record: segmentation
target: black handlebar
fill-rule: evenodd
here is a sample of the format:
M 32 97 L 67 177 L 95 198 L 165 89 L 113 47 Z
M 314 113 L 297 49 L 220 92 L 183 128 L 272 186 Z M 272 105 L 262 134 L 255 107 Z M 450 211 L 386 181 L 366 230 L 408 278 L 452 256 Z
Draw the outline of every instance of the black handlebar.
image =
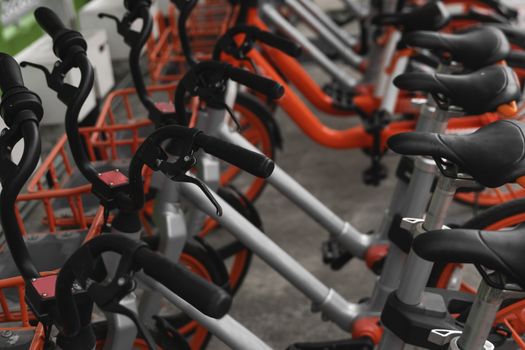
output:
M 302 51 L 302 47 L 294 42 L 270 32 L 262 30 L 256 26 L 246 25 L 236 25 L 224 33 L 215 44 L 212 56 L 214 60 L 220 60 L 220 56 L 223 51 L 233 56 L 238 59 L 240 59 L 252 49 L 255 41 L 258 41 L 266 45 L 270 46 L 283 52 L 290 56 L 295 58 L 299 57 Z M 235 41 L 236 36 L 242 34 L 244 35 L 244 40 L 240 44 Z
M 262 154 L 251 151 L 239 146 L 235 145 L 212 136 L 209 136 L 203 133 L 200 133 L 195 136 L 195 143 L 201 147 L 206 152 L 229 163 L 234 165 L 255 176 L 263 178 L 269 177 L 273 172 L 275 165 L 273 161 Z
M 40 7 L 35 10 L 34 15 L 37 22 L 42 28 L 53 40 L 53 51 L 61 60 L 65 60 L 68 56 L 77 52 L 78 51 L 87 51 L 87 44 L 81 34 L 67 28 L 59 17 L 51 9 L 44 7 Z
M 234 81 L 238 82 L 240 84 L 250 88 L 261 93 L 265 95 L 271 99 L 278 99 L 284 95 L 285 91 L 283 86 L 276 82 L 272 80 L 258 75 L 246 70 L 232 67 L 229 67 L 229 78 Z
M 132 12 L 133 11 L 138 8 L 143 6 L 150 7 L 152 3 L 152 1 L 150 0 L 124 0 L 124 5 L 127 10 Z
M 2 101 L 0 104 L 0 113 L 7 126 L 11 128 L 17 123 L 21 124 L 25 120 L 32 119 L 39 123 L 43 115 L 43 110 L 40 97 L 25 87 L 20 68 L 18 64 L 14 58 L 4 53 L 0 53 L 0 89 L 2 92 Z
M 119 302 L 112 293 L 120 294 L 117 281 L 121 277 L 131 276 L 133 272 L 142 268 L 146 274 L 150 276 L 187 301 L 200 311 L 211 317 L 218 318 L 222 317 L 228 312 L 231 305 L 231 296 L 223 289 L 208 282 L 163 256 L 150 250 L 143 242 L 133 240 L 122 235 L 114 234 L 107 234 L 93 238 L 73 253 L 64 264 L 58 275 L 56 283 L 56 296 L 57 306 L 61 321 L 58 325 L 62 334 L 68 337 L 74 337 L 79 331 L 81 327 L 81 321 L 78 309 L 73 294 L 73 284 L 76 280 L 83 285 L 91 296 L 103 308 L 109 304 Z M 118 271 L 123 276 L 115 276 L 112 281 L 101 284 L 92 280 L 92 274 L 96 274 L 96 260 L 105 252 L 115 252 L 122 256 Z
M 37 22 L 44 31 L 54 39 L 63 31 L 68 30 L 65 26 L 60 18 L 53 11 L 48 8 L 44 7 L 40 7 L 35 10 L 34 15 Z
M 4 53 L 0 53 L 0 89 L 5 95 L 10 89 L 24 87 L 24 83 L 19 65 L 16 60 L 12 57 Z
M 2 171 L 0 178 L 3 187 L 0 196 L 0 220 L 14 261 L 21 274 L 26 280 L 40 276 L 32 260 L 24 241 L 15 213 L 15 203 L 18 195 L 38 164 L 40 156 L 40 136 L 38 126 L 43 114 L 43 110 L 40 98 L 34 93 L 25 87 L 18 63 L 9 55 L 0 53 L 0 87 L 2 91 L 2 100 L 0 104 L 0 113 L 9 129 L 4 130 L 0 137 L 0 167 Z M 24 150 L 21 158 L 16 165 L 11 158 L 12 147 L 20 140 L 24 140 Z
M 236 68 L 224 62 L 214 61 L 204 61 L 190 68 L 180 81 L 176 89 L 174 101 L 177 119 L 177 122 L 182 125 L 188 125 L 188 120 L 185 110 L 185 97 L 187 92 L 204 98 L 217 97 L 221 96 L 214 96 L 224 91 L 214 91 L 217 85 L 222 86 L 222 83 L 229 79 L 233 80 L 273 99 L 278 99 L 284 94 L 285 90 L 280 84 L 268 78 L 262 77 L 248 71 Z
M 302 51 L 302 47 L 294 42 L 287 39 L 274 34 L 270 32 L 261 30 L 258 34 L 258 40 L 267 45 L 277 49 L 285 53 L 290 56 L 295 58 L 299 57 Z
M 226 291 L 219 287 L 206 281 L 194 273 L 183 267 L 178 264 L 174 263 L 165 257 L 147 248 L 141 248 L 134 254 L 134 260 L 144 271 L 148 275 L 165 286 L 178 296 L 185 300 L 206 315 L 215 318 L 220 318 L 227 314 L 230 308 L 232 301 L 231 296 Z

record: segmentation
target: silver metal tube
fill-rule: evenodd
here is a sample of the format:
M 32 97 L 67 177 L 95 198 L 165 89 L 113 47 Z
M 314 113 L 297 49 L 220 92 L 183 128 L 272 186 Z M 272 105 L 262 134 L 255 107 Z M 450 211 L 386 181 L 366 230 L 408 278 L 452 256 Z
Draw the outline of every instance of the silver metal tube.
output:
M 397 0 L 383 0 L 382 8 L 384 13 L 392 13 L 396 12 L 397 8 Z
M 230 316 L 226 315 L 220 319 L 215 319 L 205 315 L 181 298 L 172 292 L 162 284 L 154 280 L 142 273 L 138 273 L 137 278 L 151 289 L 159 292 L 171 303 L 177 307 L 187 315 L 206 328 L 219 339 L 232 349 L 247 350 L 245 349 L 264 350 L 272 350 L 272 348 L 265 343 L 245 327 Z
M 390 39 L 385 47 L 382 51 L 380 64 L 380 68 L 378 74 L 377 84 L 375 85 L 374 96 L 378 98 L 382 98 L 385 94 L 388 88 L 390 81 L 390 75 L 387 74 L 386 71 L 393 59 L 395 53 L 397 49 L 397 44 L 401 37 L 401 33 L 398 31 L 394 31 L 391 35 Z
M 359 69 L 360 65 L 362 62 L 362 58 L 352 50 L 350 46 L 341 41 L 337 36 L 318 20 L 302 3 L 297 0 L 285 0 L 284 3 L 308 25 L 310 29 L 317 33 L 321 39 L 336 50 L 340 54 L 343 59 L 353 67 Z M 323 9 L 317 9 L 317 14 L 324 13 Z M 310 6 L 315 6 L 311 1 Z
M 421 258 L 412 249 L 409 254 L 401 282 L 396 294 L 399 300 L 404 303 L 410 305 L 418 305 L 421 301 L 422 296 L 432 269 L 433 263 Z M 428 210 L 421 228 L 413 233 L 416 235 L 431 230 L 440 229 L 443 227 L 444 221 L 454 195 L 456 187 L 455 182 L 456 180 L 442 175 L 439 179 Z
M 403 211 L 402 210 L 403 217 L 417 218 L 421 218 L 424 214 L 431 196 L 431 190 L 436 174 L 436 166 L 433 160 L 425 157 L 416 157 L 414 165 L 414 170 L 411 176 L 406 194 L 406 198 Z
M 379 46 L 372 40 L 368 39 L 369 45 L 370 46 L 369 53 L 367 56 L 367 63 L 365 71 L 361 80 L 362 84 L 372 84 L 373 86 L 377 86 L 380 77 L 383 72 L 381 69 L 381 65 L 383 53 L 383 47 Z
M 125 315 L 109 312 L 104 312 L 106 319 L 107 317 L 108 330 L 104 345 L 104 350 L 117 350 L 132 349 L 138 331 L 133 321 Z M 136 313 L 137 311 L 137 299 L 135 293 L 132 292 L 126 295 L 119 303 L 119 304 Z
M 424 290 L 433 267 L 433 263 L 423 259 L 411 250 L 408 256 L 402 278 L 398 289 L 396 292 L 398 299 L 405 304 L 412 305 L 414 306 L 420 304 Z
M 408 184 L 402 180 L 398 179 L 388 208 L 384 213 L 382 221 L 380 227 L 378 231 L 378 241 L 387 241 L 389 232 L 391 228 L 394 217 L 396 214 L 400 213 L 403 206 L 404 198 L 406 198 L 406 194 L 408 186 Z
M 217 216 L 214 207 L 197 186 L 187 183 L 179 183 L 181 194 L 199 208 L 205 212 L 233 235 L 248 248 L 280 274 L 313 302 L 314 309 L 320 311 L 326 319 L 331 320 L 344 330 L 348 330 L 355 318 L 359 313 L 359 306 L 347 302 L 333 290 L 327 287 L 269 238 L 223 200 L 215 194 L 214 195 L 223 210 L 223 216 Z
M 159 244 L 158 251 L 174 262 L 178 262 L 189 235 L 187 229 L 185 214 L 181 207 L 179 200 L 178 185 L 164 176 L 162 185 L 155 201 L 153 215 L 153 219 L 159 235 Z M 140 319 L 145 325 L 153 326 L 154 320 L 152 316 L 158 313 L 161 307 L 159 293 L 154 290 L 149 290 L 144 292 L 140 300 L 138 309 Z
M 442 229 L 447 213 L 456 191 L 456 179 L 444 176 L 440 176 L 435 190 L 433 194 L 432 199 L 423 224 L 423 228 L 428 231 L 433 230 Z
M 357 5 L 353 0 L 344 0 L 344 2 L 346 6 L 351 12 L 353 14 L 357 17 L 361 19 L 366 18 L 368 14 L 369 11 L 361 6 Z
M 272 175 L 265 180 L 305 212 L 336 238 L 355 256 L 363 258 L 369 246 L 376 241 L 377 237 L 375 236 L 364 234 L 359 231 L 349 223 L 344 221 L 297 182 L 282 169 L 276 165 Z M 236 132 L 232 132 L 225 124 L 219 131 L 222 138 L 228 141 L 250 150 L 259 152 L 256 148 L 241 135 Z
M 397 289 L 403 272 L 403 268 L 405 264 L 406 255 L 396 244 L 391 244 L 389 250 L 382 272 L 374 287 L 372 294 L 367 304 L 371 312 L 373 311 L 380 312 L 382 311 L 389 295 Z
M 105 350 L 110 350 L 131 349 L 135 340 L 138 331 L 133 321 L 129 318 L 127 316 L 110 312 L 104 312 L 108 322 L 108 330 L 104 347 Z M 112 277 L 115 275 L 120 259 L 120 255 L 109 251 L 102 256 L 108 275 Z M 131 292 L 124 297 L 119 303 L 125 307 L 136 313 L 137 311 L 137 299 L 135 293 Z M 135 240 L 139 240 L 140 238 L 141 231 L 131 233 L 127 232 L 122 232 L 112 227 L 111 232 L 113 234 L 122 235 Z
M 484 349 L 485 343 L 488 337 L 503 298 L 504 290 L 494 288 L 488 285 L 483 279 L 478 289 L 476 297 L 468 316 L 464 329 L 457 342 L 461 350 L 471 350 Z
M 317 5 L 314 1 L 306 0 L 299 0 L 300 3 L 314 16 L 334 35 L 345 45 L 350 48 L 358 44 L 358 42 L 353 35 L 346 31 L 335 23 L 326 13 L 326 12 Z
M 395 68 L 391 75 L 387 75 L 389 78 L 387 85 L 385 89 L 380 109 L 387 112 L 391 115 L 395 115 L 395 109 L 397 104 L 399 93 L 399 89 L 393 84 L 393 80 L 399 75 L 405 72 L 409 59 L 406 55 L 397 60 Z
M 291 24 L 270 4 L 263 4 L 260 9 L 260 10 L 267 18 L 274 25 L 302 46 L 303 50 L 309 54 L 320 66 L 326 72 L 343 86 L 350 89 L 354 87 L 357 83 L 356 79 L 343 71 L 326 56 L 322 51 L 309 41 L 307 37 Z

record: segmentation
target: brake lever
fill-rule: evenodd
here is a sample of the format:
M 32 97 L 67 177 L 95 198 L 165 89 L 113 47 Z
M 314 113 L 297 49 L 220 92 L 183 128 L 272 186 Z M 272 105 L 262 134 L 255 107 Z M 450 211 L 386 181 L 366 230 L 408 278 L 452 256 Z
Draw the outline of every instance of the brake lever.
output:
M 185 174 L 183 174 L 173 178 L 171 178 L 178 182 L 182 182 L 191 183 L 198 186 L 205 195 L 211 202 L 214 206 L 215 207 L 217 216 L 222 216 L 223 212 L 222 208 L 204 183 L 200 180 L 194 177 L 189 176 Z
M 157 167 L 158 169 L 172 180 L 178 182 L 182 182 L 191 183 L 198 186 L 205 195 L 211 202 L 214 206 L 216 210 L 216 214 L 219 216 L 222 216 L 222 208 L 204 183 L 198 179 L 185 174 L 190 169 L 196 164 L 196 158 L 192 155 L 187 155 L 182 157 L 180 157 L 175 163 L 171 163 L 167 161 L 160 161 Z
M 242 127 L 239 120 L 235 115 L 233 111 L 228 104 L 225 103 L 225 102 L 215 98 L 215 96 L 211 96 L 210 101 L 212 103 L 221 107 L 225 109 L 229 116 L 236 126 L 237 132 L 241 132 Z
M 194 82 L 194 86 L 188 90 L 192 96 L 198 96 L 202 100 L 209 104 L 218 106 L 225 109 L 232 120 L 236 126 L 238 132 L 240 132 L 242 128 L 240 122 L 232 110 L 222 99 L 217 97 L 218 95 L 223 93 L 226 89 L 227 80 L 223 77 L 218 78 L 212 77 L 207 80 L 203 73 L 197 75 Z
M 61 85 L 62 85 L 60 79 L 51 72 L 45 66 L 38 64 L 26 61 L 21 61 L 20 65 L 22 68 L 29 67 L 39 70 L 43 72 L 46 79 L 46 82 L 49 88 L 50 88 L 56 92 L 60 89 Z
M 128 46 L 133 47 L 138 41 L 141 34 L 131 29 L 131 25 L 132 21 L 130 19 L 128 15 L 124 16 L 123 20 L 121 20 L 117 17 L 113 15 L 106 13 L 99 13 L 98 16 L 101 19 L 108 18 L 116 22 L 117 32 L 123 37 L 125 42 Z
M 72 102 L 75 95 L 78 89 L 74 86 L 70 84 L 64 82 L 65 76 L 72 66 L 67 62 L 57 61 L 54 66 L 52 71 L 50 72 L 45 66 L 26 61 L 20 63 L 20 67 L 31 67 L 35 69 L 39 70 L 43 72 L 45 76 L 47 86 L 51 89 L 57 93 L 58 97 L 63 103 L 67 105 Z

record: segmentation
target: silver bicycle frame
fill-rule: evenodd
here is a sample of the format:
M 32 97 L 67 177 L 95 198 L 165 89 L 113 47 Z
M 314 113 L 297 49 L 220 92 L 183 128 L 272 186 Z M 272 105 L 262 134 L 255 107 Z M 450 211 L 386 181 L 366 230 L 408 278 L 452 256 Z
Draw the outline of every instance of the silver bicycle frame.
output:
M 162 183 L 159 189 L 157 198 L 155 200 L 153 218 L 155 224 L 158 230 L 159 240 L 159 244 L 158 251 L 171 260 L 177 263 L 189 236 L 187 227 L 185 214 L 181 207 L 178 188 L 174 182 L 167 179 L 163 176 Z M 160 300 L 158 291 L 154 290 L 144 292 L 141 298 L 138 309 L 140 320 L 146 325 L 151 325 L 153 315 L 157 314 L 160 308 Z
M 356 44 L 355 40 L 349 40 L 350 34 L 346 37 L 340 33 L 340 29 L 328 16 L 324 11 L 311 1 L 299 0 L 284 0 L 284 4 L 303 20 L 303 22 L 308 25 L 309 28 L 318 34 L 321 39 L 337 51 L 344 61 L 353 67 L 359 69 L 359 67 L 363 61 L 362 58 L 351 49 Z
M 300 31 L 286 20 L 275 8 L 272 4 L 265 3 L 259 7 L 262 15 L 263 14 L 268 21 L 296 42 L 301 45 L 304 51 L 328 74 L 346 88 L 351 89 L 357 84 L 357 80 L 349 74 L 343 71 L 335 64 Z
M 126 316 L 109 312 L 105 312 L 108 326 L 106 340 L 104 344 L 104 350 L 127 350 L 132 348 L 137 335 L 138 331 L 134 323 Z M 117 254 L 111 253 L 107 253 L 103 256 L 103 260 L 109 275 L 113 275 L 115 272 L 119 262 L 120 258 Z M 120 304 L 133 312 L 137 313 L 137 298 L 134 292 L 131 292 L 120 301 Z M 121 235 L 138 240 L 140 239 L 140 231 L 133 233 L 125 232 L 127 233 L 121 232 L 112 227 L 111 233 Z
M 326 13 L 321 7 L 317 5 L 315 1 L 298 0 L 306 9 L 334 35 L 342 42 L 347 46 L 351 48 L 359 43 L 357 39 L 353 35 L 342 28 L 336 23 Z
M 382 98 L 385 94 L 389 87 L 392 79 L 390 75 L 386 74 L 386 72 L 392 61 L 395 53 L 397 49 L 397 45 L 401 37 L 401 33 L 398 31 L 394 31 L 391 35 L 390 39 L 387 43 L 384 49 L 380 59 L 380 68 L 375 86 L 374 92 L 374 96 L 378 98 Z
M 367 9 L 355 3 L 355 1 L 351 0 L 345 0 L 343 1 L 349 11 L 353 14 L 359 19 L 363 19 L 367 17 L 370 11 Z
M 152 290 L 158 291 L 165 298 L 171 303 L 177 307 L 190 317 L 206 328 L 220 340 L 231 348 L 242 350 L 248 349 L 253 350 L 271 350 L 273 349 L 229 315 L 224 316 L 220 319 L 215 319 L 205 315 L 181 298 L 172 292 L 162 284 L 154 280 L 142 273 L 138 273 L 136 278 Z
M 437 186 L 432 197 L 429 208 L 426 214 L 424 221 L 417 219 L 404 219 L 404 227 L 410 230 L 415 236 L 428 231 L 443 228 L 445 218 L 459 183 L 465 181 L 450 178 L 440 175 Z M 415 306 L 421 303 L 424 291 L 433 266 L 433 263 L 419 257 L 412 249 L 407 258 L 403 273 L 399 287 L 395 293 L 397 297 L 402 303 Z M 386 329 L 379 345 L 379 350 L 402 350 L 406 344 L 387 328 Z
M 375 236 L 364 234 L 360 232 L 349 223 L 339 217 L 297 182 L 281 168 L 276 164 L 273 173 L 265 180 L 305 212 L 331 234 L 335 237 L 356 257 L 363 258 L 368 248 L 375 240 Z M 223 121 L 219 121 L 219 125 L 220 129 L 216 130 L 216 136 L 250 150 L 257 152 L 261 152 L 255 147 L 240 134 L 231 130 L 227 124 Z
M 349 303 L 333 289 L 327 287 L 263 233 L 216 194 L 213 194 L 223 209 L 223 216 L 217 216 L 213 206 L 201 191 L 194 185 L 186 183 L 178 183 L 182 195 L 197 207 L 215 220 L 238 240 L 242 243 L 312 301 L 312 310 L 321 313 L 324 319 L 330 320 L 347 332 L 358 314 L 362 314 L 361 305 Z

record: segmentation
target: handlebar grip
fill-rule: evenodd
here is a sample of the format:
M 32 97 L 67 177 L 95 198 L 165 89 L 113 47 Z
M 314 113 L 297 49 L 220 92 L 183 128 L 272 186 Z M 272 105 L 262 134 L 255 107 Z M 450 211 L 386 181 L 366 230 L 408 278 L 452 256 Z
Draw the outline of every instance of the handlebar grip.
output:
M 266 31 L 261 31 L 257 34 L 258 40 L 267 45 L 277 49 L 283 52 L 292 57 L 296 58 L 300 56 L 302 51 L 302 47 L 294 42 L 287 39 Z
M 34 15 L 37 22 L 48 35 L 55 39 L 58 34 L 62 31 L 67 29 L 62 21 L 53 11 L 46 7 L 40 7 L 35 10 Z
M 129 11 L 133 11 L 140 6 L 144 6 L 149 7 L 151 6 L 152 2 L 151 0 L 124 0 L 124 7 Z
M 525 69 L 525 51 L 516 51 L 512 50 L 508 55 L 506 59 L 507 62 L 510 67 L 514 68 L 518 68 Z
M 21 71 L 19 65 L 15 59 L 9 55 L 4 53 L 0 53 L 0 90 L 5 94 L 9 89 L 20 87 L 24 87 L 24 83 Z
M 269 177 L 273 172 L 275 165 L 273 161 L 262 154 L 251 151 L 244 148 L 203 133 L 200 133 L 194 137 L 195 143 L 201 147 L 206 152 L 229 163 L 234 165 L 251 174 L 258 177 L 265 178 Z
M 283 86 L 276 82 L 270 79 L 259 76 L 246 70 L 241 69 L 237 68 L 231 67 L 229 71 L 229 75 L 230 79 L 259 92 L 265 95 L 271 99 L 278 99 L 283 96 L 285 91 Z
M 162 284 L 180 297 L 185 300 L 207 316 L 214 318 L 220 318 L 227 314 L 231 306 L 232 300 L 231 295 L 218 286 L 210 283 L 199 276 L 178 264 L 174 263 L 163 256 L 147 248 L 141 248 L 134 254 L 134 260 L 138 265 L 142 267 L 145 273 Z

